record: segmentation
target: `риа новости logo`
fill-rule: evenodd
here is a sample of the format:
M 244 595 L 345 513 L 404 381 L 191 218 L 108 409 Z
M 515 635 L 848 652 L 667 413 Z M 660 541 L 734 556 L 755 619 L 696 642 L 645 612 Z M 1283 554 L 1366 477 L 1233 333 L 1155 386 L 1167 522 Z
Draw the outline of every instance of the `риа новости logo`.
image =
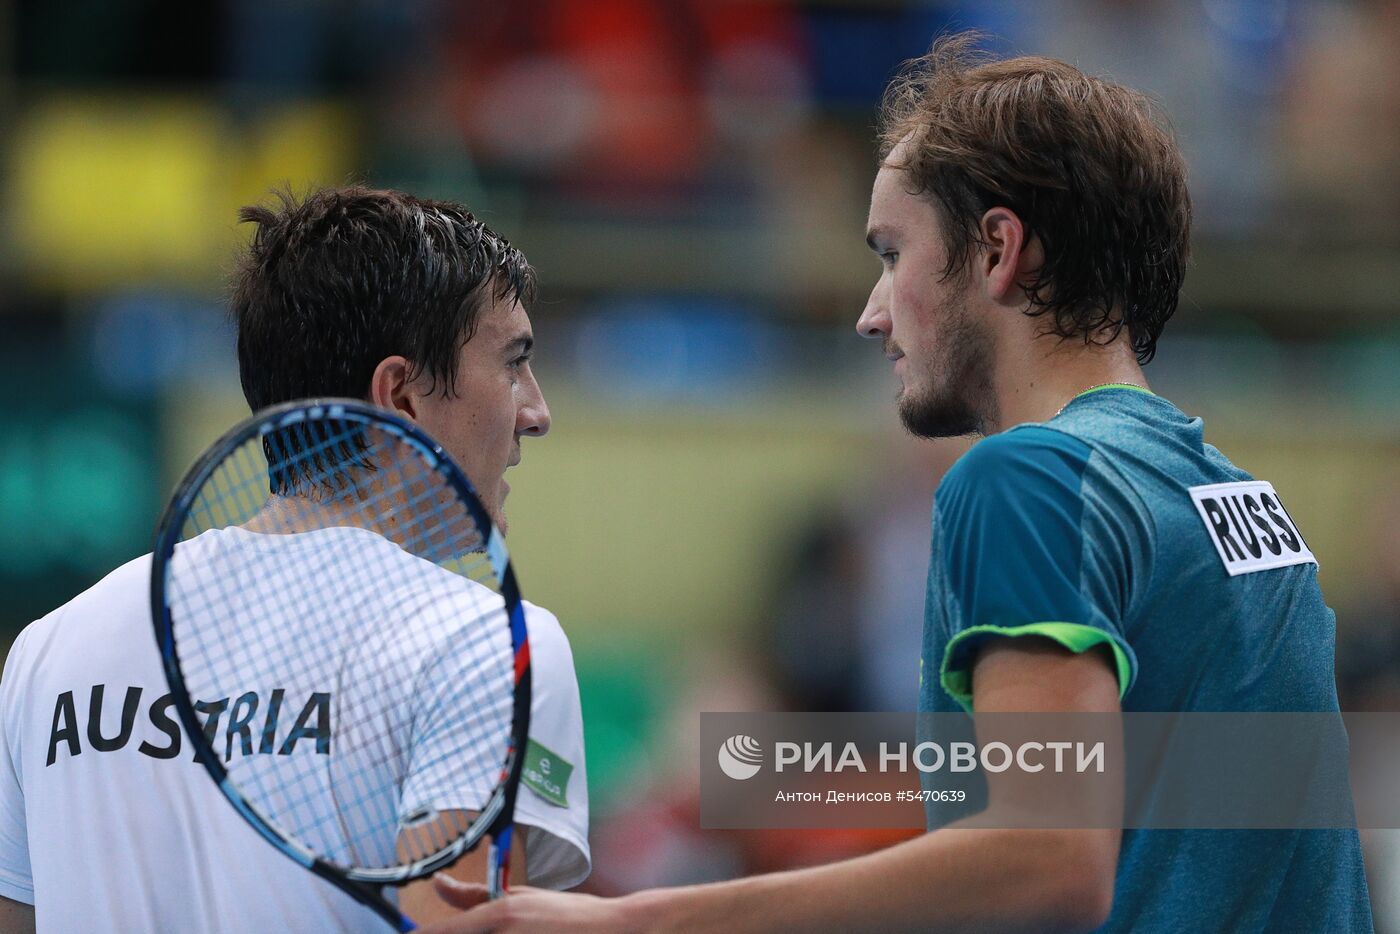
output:
M 718 754 L 719 765 L 724 773 L 733 780 L 745 780 L 754 776 L 760 769 L 762 762 L 762 751 L 759 742 L 750 736 L 741 734 L 730 737 L 721 747 Z

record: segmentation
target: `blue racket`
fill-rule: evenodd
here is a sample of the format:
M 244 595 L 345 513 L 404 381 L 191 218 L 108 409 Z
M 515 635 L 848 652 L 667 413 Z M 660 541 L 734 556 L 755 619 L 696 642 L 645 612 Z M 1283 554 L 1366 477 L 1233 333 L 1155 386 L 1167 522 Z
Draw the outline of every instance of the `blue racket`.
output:
M 151 595 L 155 631 L 175 708 L 200 761 L 231 804 L 272 846 L 378 912 L 401 932 L 414 925 L 397 909 L 392 888 L 446 867 L 490 836 L 487 883 L 494 898 L 507 887 L 515 801 L 529 728 L 531 681 L 528 640 L 520 594 L 502 538 L 458 466 L 422 430 L 386 411 L 351 399 L 287 403 L 259 412 L 218 439 L 186 475 L 160 521 L 154 552 Z

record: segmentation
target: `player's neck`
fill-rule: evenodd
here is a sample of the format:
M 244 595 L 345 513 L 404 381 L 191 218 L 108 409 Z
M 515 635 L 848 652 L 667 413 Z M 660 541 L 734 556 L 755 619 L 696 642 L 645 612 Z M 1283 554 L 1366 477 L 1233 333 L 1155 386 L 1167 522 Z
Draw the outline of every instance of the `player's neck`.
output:
M 1124 335 L 1107 346 L 1085 343 L 1076 339 L 1061 341 L 1056 338 L 1042 338 L 1022 344 L 1020 350 L 999 354 L 995 386 L 998 406 L 995 423 L 988 426 L 988 434 L 999 432 L 1023 423 L 1048 421 L 1060 412 L 1073 398 L 1087 390 L 1109 384 L 1125 384 L 1148 388 L 1145 375 Z

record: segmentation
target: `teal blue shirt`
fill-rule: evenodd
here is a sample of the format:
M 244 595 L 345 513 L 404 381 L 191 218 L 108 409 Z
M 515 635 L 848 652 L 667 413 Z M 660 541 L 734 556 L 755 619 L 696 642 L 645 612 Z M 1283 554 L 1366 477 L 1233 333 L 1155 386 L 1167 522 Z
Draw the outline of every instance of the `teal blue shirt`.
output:
M 1125 711 L 1337 711 L 1334 669 L 1335 616 L 1323 600 L 1312 561 L 1230 575 L 1225 559 L 1269 558 L 1271 547 L 1284 559 L 1307 548 L 1284 524 L 1271 524 L 1266 508 L 1284 516 L 1282 503 L 1241 499 L 1207 516 L 1222 524 L 1214 537 L 1190 488 L 1252 480 L 1203 439 L 1203 423 L 1143 389 L 1107 387 L 1079 395 L 1049 422 L 1020 426 L 981 441 L 954 465 L 936 492 L 923 650 L 920 709 L 939 713 L 970 709 L 970 667 L 987 641 L 1035 634 L 1078 652 L 1107 645 Z M 1125 831 L 1120 854 L 1113 912 L 1103 931 L 1370 932 L 1373 925 L 1356 831 L 1302 831 Z

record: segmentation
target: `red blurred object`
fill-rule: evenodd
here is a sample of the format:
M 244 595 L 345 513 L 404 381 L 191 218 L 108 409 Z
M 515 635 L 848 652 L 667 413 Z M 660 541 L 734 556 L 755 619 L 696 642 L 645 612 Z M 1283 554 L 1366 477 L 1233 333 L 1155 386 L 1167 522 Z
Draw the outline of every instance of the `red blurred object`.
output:
M 654 0 L 525 0 L 506 8 L 474 2 L 457 6 L 442 36 L 440 54 L 448 61 L 458 126 L 480 160 L 511 170 L 548 169 L 571 192 L 622 197 L 691 184 L 701 180 L 724 126 L 732 123 L 735 106 L 716 106 L 716 94 L 727 105 L 739 101 L 748 126 L 762 127 L 767 108 L 782 108 L 792 95 L 806 92 L 808 61 L 800 20 L 792 4 L 779 2 L 658 2 Z

